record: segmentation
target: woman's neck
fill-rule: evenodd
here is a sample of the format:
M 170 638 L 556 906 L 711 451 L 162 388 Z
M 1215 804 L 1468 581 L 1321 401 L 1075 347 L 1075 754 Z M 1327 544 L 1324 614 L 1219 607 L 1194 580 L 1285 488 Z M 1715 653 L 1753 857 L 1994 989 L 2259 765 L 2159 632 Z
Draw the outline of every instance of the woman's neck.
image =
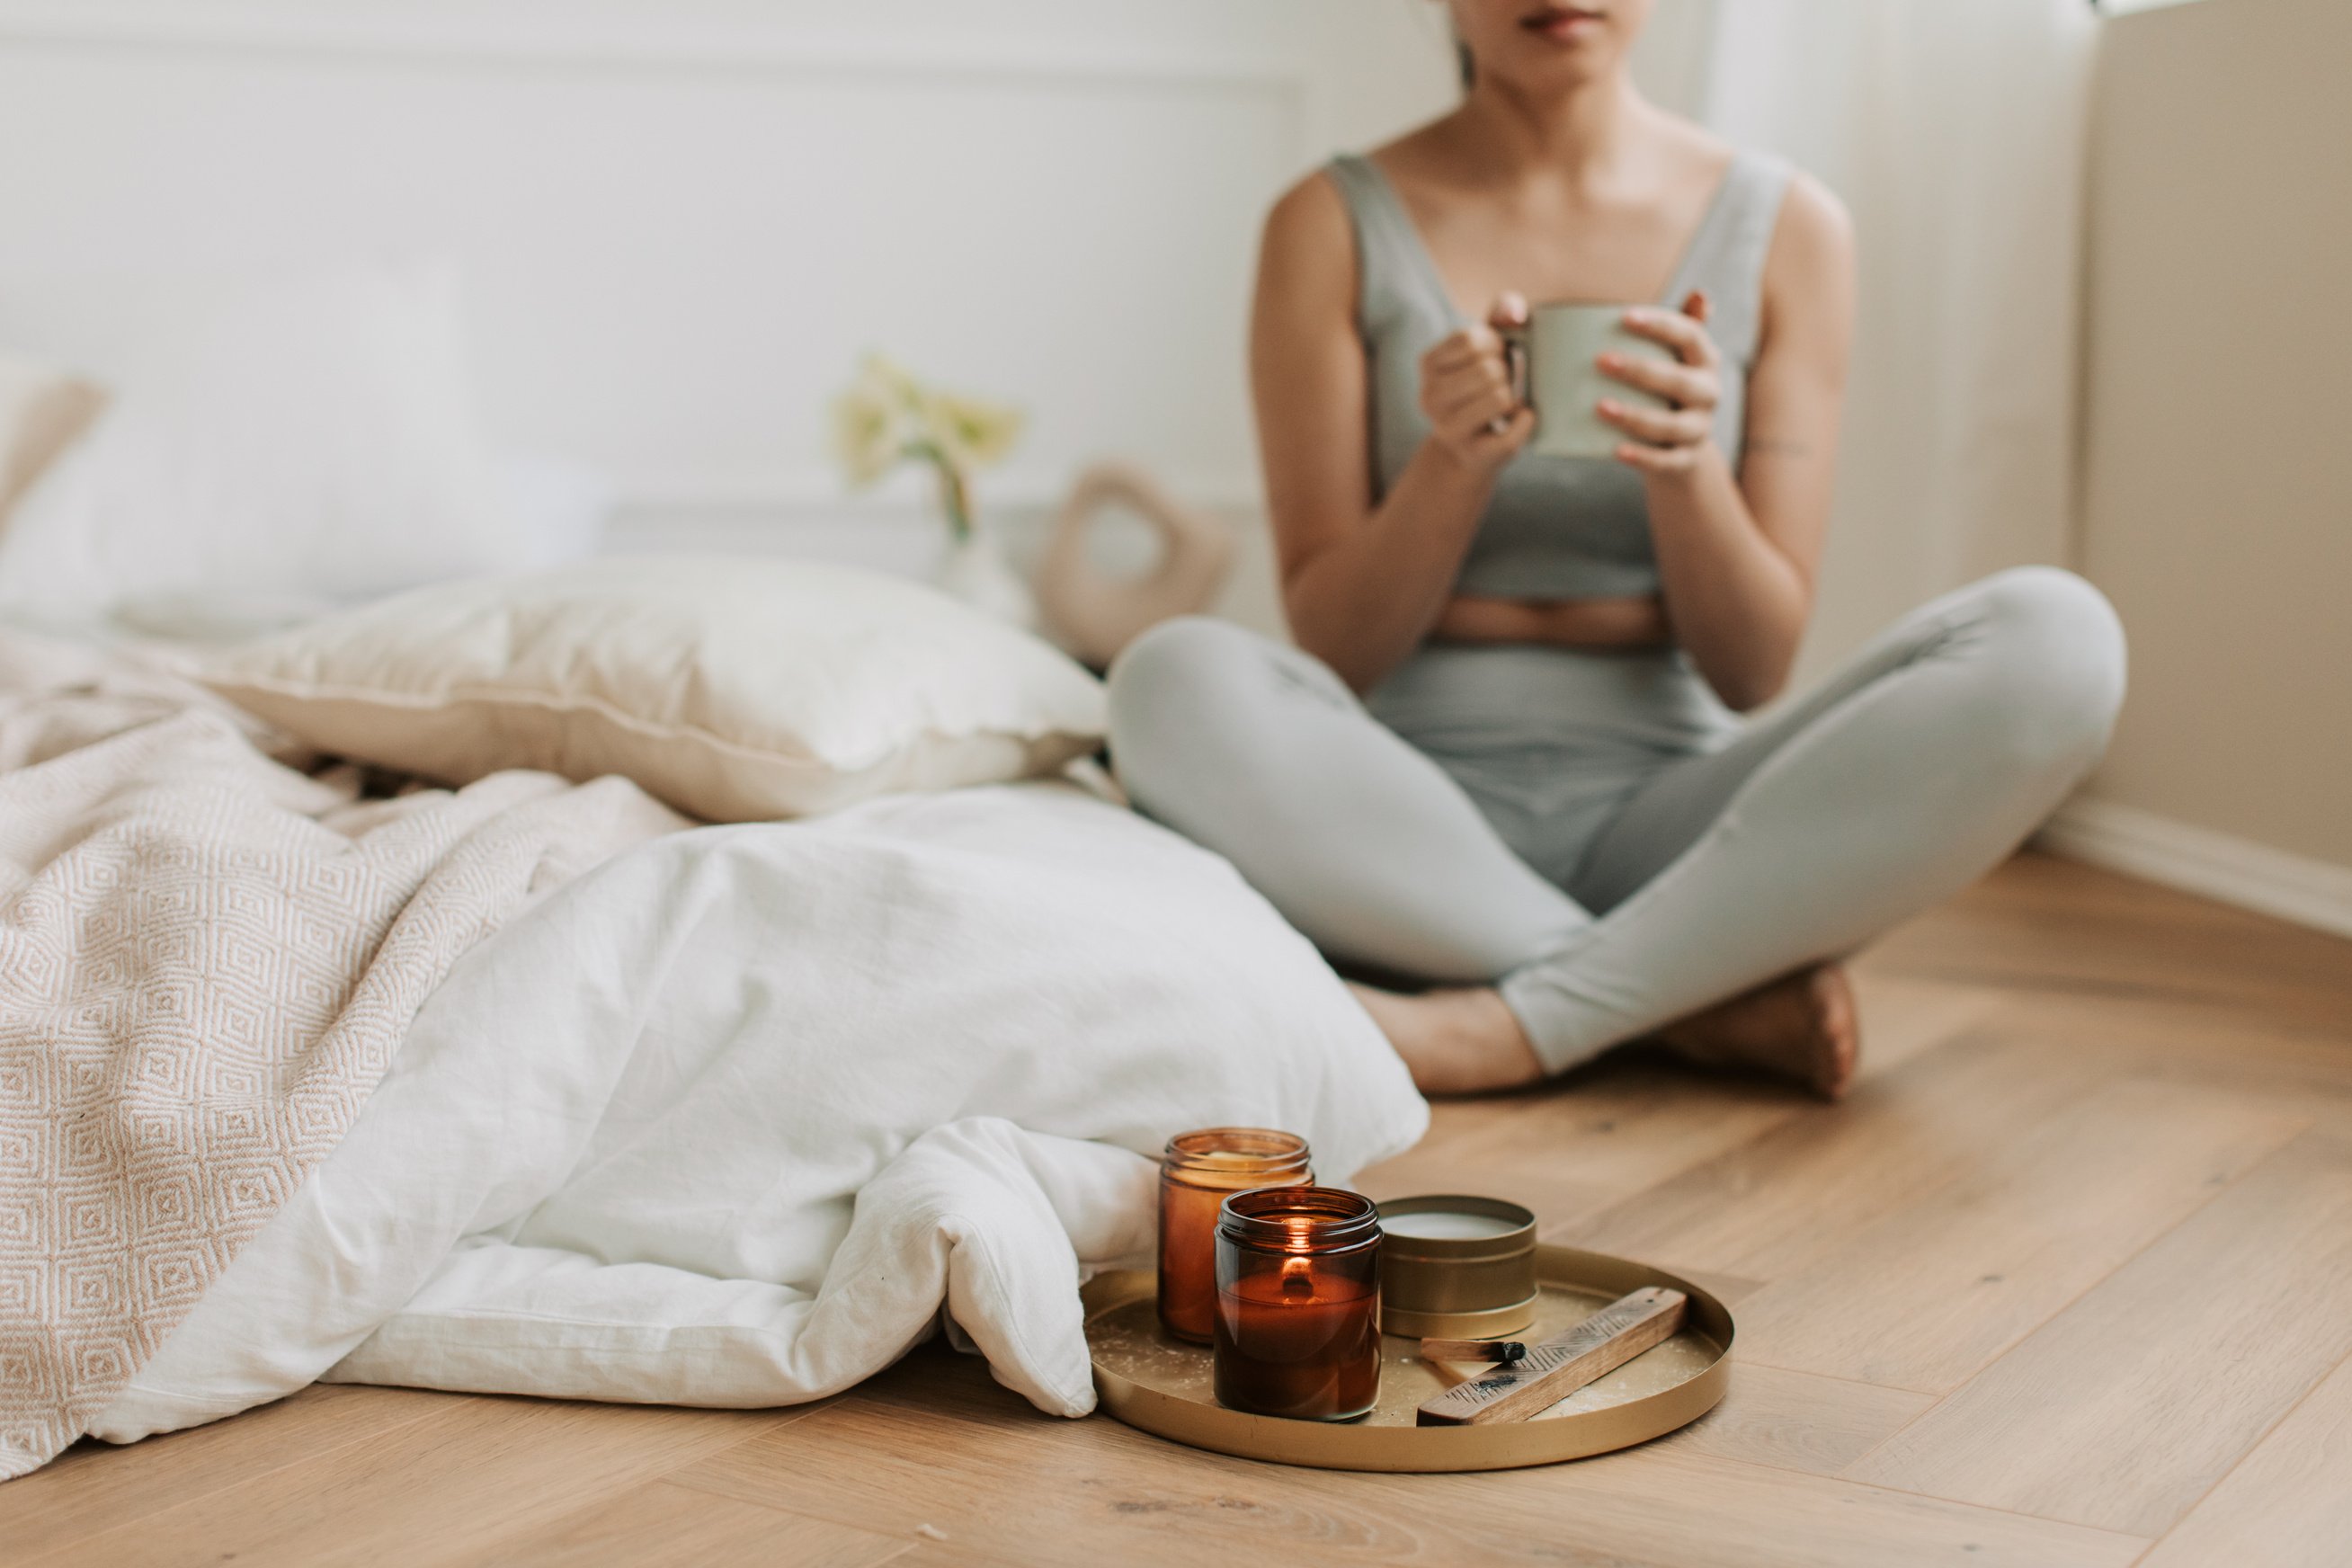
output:
M 1539 168 L 1580 185 L 1604 178 L 1623 154 L 1629 136 L 1647 106 L 1629 79 L 1613 71 L 1562 93 L 1556 90 L 1538 96 L 1522 93 L 1502 80 L 1475 81 L 1454 120 L 1467 142 L 1479 148 L 1482 160 L 1509 174 Z

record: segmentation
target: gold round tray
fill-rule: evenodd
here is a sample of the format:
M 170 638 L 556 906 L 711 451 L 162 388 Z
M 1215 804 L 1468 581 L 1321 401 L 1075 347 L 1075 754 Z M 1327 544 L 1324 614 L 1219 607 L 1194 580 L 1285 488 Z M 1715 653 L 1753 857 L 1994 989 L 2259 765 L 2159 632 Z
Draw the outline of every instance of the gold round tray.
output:
M 1328 1423 L 1248 1415 L 1217 1405 L 1211 1391 L 1211 1352 L 1168 1337 L 1157 1321 L 1154 1277 L 1150 1271 L 1114 1271 L 1098 1276 L 1082 1291 L 1096 1383 L 1102 1409 L 1131 1426 L 1191 1446 L 1251 1458 L 1324 1468 L 1425 1472 L 1493 1469 L 1555 1463 L 1628 1447 L 1677 1430 L 1715 1406 L 1727 1388 L 1733 1323 L 1727 1310 L 1710 1293 L 1674 1275 L 1618 1258 L 1561 1247 L 1538 1246 L 1536 1262 L 1541 1294 L 1535 1322 L 1517 1336 L 1533 1342 L 1560 1332 L 1607 1303 L 1645 1285 L 1682 1290 L 1690 1299 L 1685 1322 L 1677 1334 L 1528 1421 L 1471 1426 L 1416 1426 L 1419 1405 L 1481 1369 L 1424 1363 L 1413 1340 L 1385 1336 L 1380 1399 L 1373 1412 L 1354 1422 Z

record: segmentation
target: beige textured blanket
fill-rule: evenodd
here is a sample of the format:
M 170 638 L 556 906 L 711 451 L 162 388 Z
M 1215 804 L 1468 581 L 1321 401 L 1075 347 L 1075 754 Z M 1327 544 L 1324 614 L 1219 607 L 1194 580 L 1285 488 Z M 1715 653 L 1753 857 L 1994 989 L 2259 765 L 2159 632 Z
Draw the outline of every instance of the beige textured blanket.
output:
M 349 770 L 311 775 L 265 752 L 268 738 L 210 697 L 135 661 L 0 632 L 0 1479 L 37 1468 L 77 1437 L 343 1134 L 390 1062 L 417 1007 L 461 953 L 541 891 L 683 821 L 618 779 L 577 787 L 546 774 L 500 774 L 466 789 L 364 801 Z

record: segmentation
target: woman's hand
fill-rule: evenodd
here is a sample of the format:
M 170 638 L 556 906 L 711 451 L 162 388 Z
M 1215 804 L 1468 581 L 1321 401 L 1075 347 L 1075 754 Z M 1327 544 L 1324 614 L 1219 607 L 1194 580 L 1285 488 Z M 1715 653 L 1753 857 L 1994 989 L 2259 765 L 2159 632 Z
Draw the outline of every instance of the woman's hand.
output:
M 1617 458 L 1652 477 L 1677 476 L 1692 472 L 1711 443 L 1715 414 L 1721 396 L 1722 357 L 1705 326 L 1709 311 L 1707 296 L 1696 291 L 1686 299 L 1680 313 L 1648 308 L 1629 310 L 1622 318 L 1628 331 L 1663 344 L 1675 353 L 1676 363 L 1613 352 L 1599 355 L 1598 367 L 1612 379 L 1666 399 L 1673 406 L 1664 410 L 1637 406 L 1605 398 L 1597 405 L 1600 417 L 1633 438 L 1616 448 Z
M 1514 292 L 1499 296 L 1486 324 L 1471 326 L 1439 342 L 1421 360 L 1421 408 L 1431 427 L 1431 439 L 1475 473 L 1491 474 L 1515 456 L 1530 437 L 1536 423 L 1532 410 L 1523 405 L 1514 390 L 1501 330 L 1524 324 L 1528 315 L 1525 300 Z

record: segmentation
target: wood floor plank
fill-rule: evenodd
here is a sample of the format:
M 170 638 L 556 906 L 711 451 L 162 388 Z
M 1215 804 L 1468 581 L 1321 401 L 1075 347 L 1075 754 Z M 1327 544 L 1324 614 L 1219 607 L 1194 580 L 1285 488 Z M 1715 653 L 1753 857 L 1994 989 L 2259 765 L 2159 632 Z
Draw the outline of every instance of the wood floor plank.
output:
M 68 1549 L 76 1561 L 133 1568 L 185 1563 L 190 1542 L 205 1542 L 206 1555 L 247 1564 L 415 1566 L 460 1557 L 569 1514 L 619 1488 L 771 1429 L 791 1418 L 770 1412 L 729 1412 L 470 1397 L 319 1457 L 213 1489 L 159 1514 L 90 1534 Z
M 226 1421 L 148 1438 L 121 1447 L 95 1443 L 79 1446 L 45 1468 L 0 1487 L 0 1563 L 19 1562 L 68 1547 L 97 1532 L 153 1515 L 222 1488 L 304 1460 L 311 1460 L 429 1415 L 455 1401 L 456 1396 L 405 1390 L 318 1385 Z
M 1738 1344 L 1743 1360 L 1938 1394 L 1964 1381 L 2306 1127 L 2309 1120 L 2181 1087 L 2124 1080 L 2049 1117 L 2016 1143 L 1989 1145 L 1978 1167 L 1895 1212 L 1797 1273 L 1775 1281 L 1740 1304 Z
M 2027 852 L 1948 904 L 1874 944 L 1868 962 L 1884 973 L 2011 989 L 2054 988 L 2085 995 L 2132 996 L 2226 1006 L 2245 1018 L 2341 1029 L 2352 1016 L 2352 942 L 2045 855 Z
M 1606 1563 L 1637 1562 L 1689 1568 L 1979 1568 L 1992 1563 L 2055 1568 L 2133 1563 L 2145 1550 L 2145 1539 L 1956 1505 L 1939 1500 L 1654 1447 L 1530 1472 L 1538 1484 L 1513 1488 L 1507 1474 L 1425 1477 L 1417 1502 L 1435 1515 L 1454 1518 L 1456 1530 L 1513 1531 L 1536 1541 L 1561 1538 L 1597 1549 Z M 1438 1557 L 1448 1563 L 1485 1561 L 1475 1554 Z M 1349 1477 L 1343 1485 L 1376 1485 L 1372 1478 Z
M 1850 1477 L 2014 1510 L 2151 1536 L 2162 1534 L 2352 1350 L 2352 1142 L 2316 1133 L 2298 1140 L 2093 1290 L 1995 1364 L 1848 1470 Z
M 1523 1203 L 1538 1215 L 1540 1234 L 1551 1241 L 1594 1213 L 1791 1119 L 1822 1109 L 1780 1085 L 1699 1074 L 1661 1059 L 1609 1059 L 1539 1089 L 1477 1101 L 1440 1103 L 1433 1107 L 1433 1131 L 1414 1151 L 1360 1173 L 1355 1185 L 1376 1198 L 1466 1191 Z
M 1654 1445 L 1617 1456 L 1537 1469 L 1461 1476 L 1357 1475 L 1250 1463 L 1160 1442 L 1099 1416 L 1075 1423 L 1042 1416 L 966 1367 L 923 1355 L 875 1388 L 794 1427 L 745 1443 L 673 1474 L 672 1483 L 898 1533 L 938 1521 L 957 1559 L 1092 1567 L 1135 1559 L 1143 1540 L 1157 1561 L 1221 1558 L 1299 1563 L 1651 1564 L 1660 1568 L 1880 1568 L 1885 1565 L 2124 1565 L 2145 1550 L 2146 1541 Z
M 1934 1395 L 1758 1365 L 1736 1364 L 1728 1395 L 1707 1417 L 1658 1442 L 1660 1450 L 1678 1450 L 1834 1477 L 1933 1405 Z
M 1769 1082 L 1703 1072 L 1651 1056 L 1605 1060 L 1541 1089 L 1509 1097 L 1510 1113 L 1483 1120 L 1471 1131 L 1415 1151 L 1432 1157 L 1474 1155 L 1483 1169 L 1523 1172 L 1614 1200 L 1666 1180 L 1797 1116 L 1819 1113 L 1822 1108 L 1789 1088 Z
M 2352 1093 L 2352 1004 L 2336 1027 L 2251 1019 L 2241 1011 L 2202 1003 L 2135 998 L 2068 996 L 2012 996 L 1995 1010 L 1990 1025 L 2004 1034 L 2083 1060 L 2100 1072 L 2295 1092 Z M 2347 944 L 2347 963 L 2352 965 L 2352 944 Z
M 1302 1489 L 1298 1471 L 1181 1448 L 1101 1418 L 1073 1422 L 1039 1415 L 960 1358 L 923 1351 L 873 1386 L 790 1429 L 751 1440 L 671 1473 L 671 1484 L 907 1537 L 934 1531 L 955 1559 L 1092 1568 L 1128 1559 L 1143 1539 L 1163 1561 L 1241 1555 L 1321 1562 L 1366 1557 L 1402 1564 L 1421 1561 L 1426 1530 L 1404 1500 L 1376 1495 L 1334 1500 Z M 1538 1561 L 1525 1553 L 1502 1562 Z
M 2352 1553 L 2352 1359 L 2347 1359 L 2172 1530 L 2145 1561 L 2141 1568 L 2200 1568 L 2226 1562 L 2235 1568 L 2338 1568 Z
M 2001 1003 L 2001 993 L 1980 986 L 1922 979 L 1888 971 L 1866 958 L 1849 967 L 1860 1019 L 1862 1050 L 1856 1082 L 1864 1086 L 1875 1078 L 1896 1069 L 1921 1054 L 1979 1027 Z
M 1949 1041 L 1861 1086 L 1836 1110 L 1792 1119 L 1738 1148 L 1568 1227 L 1562 1237 L 1581 1246 L 1678 1268 L 1723 1271 L 1766 1281 L 1793 1274 L 1879 1221 L 1981 1163 L 1986 1151 L 2095 1088 L 2097 1068 L 2040 1046 L 1979 1032 Z
M 772 1568 L 873 1568 L 913 1552 L 917 1542 L 830 1521 L 815 1519 L 656 1481 L 638 1487 L 462 1561 L 473 1568 L 604 1568 L 619 1563 L 633 1568 L 726 1568 L 738 1564 Z

